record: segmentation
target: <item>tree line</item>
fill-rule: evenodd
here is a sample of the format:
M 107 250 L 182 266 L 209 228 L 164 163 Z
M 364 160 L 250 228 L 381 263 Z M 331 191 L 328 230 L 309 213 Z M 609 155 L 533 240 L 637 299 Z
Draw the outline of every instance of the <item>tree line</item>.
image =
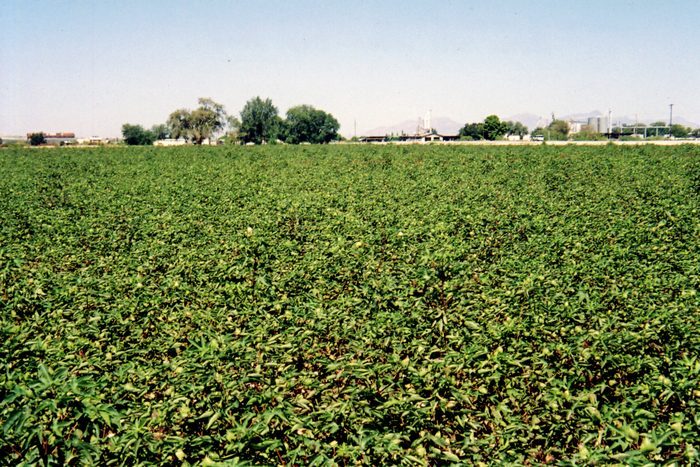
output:
M 270 99 L 263 99 L 258 96 L 248 101 L 237 116 L 227 114 L 224 106 L 208 98 L 200 98 L 196 110 L 178 109 L 170 114 L 166 122 L 147 129 L 140 125 L 124 124 L 122 130 L 124 142 L 130 145 L 149 145 L 158 140 L 171 138 L 182 139 L 193 144 L 200 144 L 222 134 L 222 141 L 233 144 L 260 144 L 282 142 L 290 144 L 322 144 L 341 139 L 338 133 L 340 125 L 331 114 L 308 105 L 301 105 L 290 108 L 283 119 Z M 488 115 L 483 122 L 467 123 L 458 131 L 461 140 L 496 140 L 509 136 L 515 136 L 522 140 L 530 132 L 526 126 L 516 121 L 503 121 L 496 115 Z M 547 140 L 566 140 L 570 138 L 585 140 L 605 139 L 604 135 L 586 128 L 572 136 L 567 121 L 554 119 L 548 126 L 535 128 L 530 135 Z M 664 128 L 665 122 L 655 122 L 650 126 L 659 127 L 655 131 L 656 136 L 672 136 L 678 138 L 690 136 L 700 137 L 700 129 L 693 130 L 677 124 Z M 612 128 L 613 134 L 624 136 L 629 128 Z M 644 125 L 635 127 L 641 129 Z
M 222 141 L 234 144 L 260 144 L 282 142 L 293 144 L 309 143 L 314 144 L 323 144 L 339 139 L 339 123 L 331 114 L 308 105 L 301 105 L 290 108 L 286 113 L 286 118 L 280 117 L 278 110 L 269 98 L 263 99 L 258 96 L 248 101 L 240 112 L 238 116 L 228 115 L 222 105 L 208 98 L 200 98 L 196 110 L 178 109 L 172 112 L 165 123 L 146 129 L 142 126 L 127 123 L 122 126 L 122 135 L 125 143 L 129 145 L 149 145 L 158 140 L 171 138 L 180 139 L 199 145 L 223 133 Z
M 475 123 L 468 123 L 458 131 L 461 140 L 496 140 L 508 136 L 517 136 L 522 140 L 528 133 L 528 128 L 519 122 L 501 121 L 497 115 L 489 115 L 483 122 Z M 564 120 L 554 118 L 547 126 L 534 128 L 530 135 L 545 140 L 564 141 L 570 139 L 585 141 L 607 139 L 606 135 L 599 133 L 586 125 L 577 133 L 571 134 L 569 123 Z M 658 121 L 648 125 L 654 129 L 648 131 L 647 136 L 652 137 L 656 136 L 663 137 L 671 136 L 675 138 L 700 137 L 700 129 L 692 129 L 679 124 L 674 124 L 669 127 L 664 121 Z M 611 129 L 611 137 L 616 138 L 625 137 L 641 133 L 647 125 L 641 124 L 616 126 Z
M 501 121 L 499 117 L 495 115 L 488 115 L 483 122 L 475 123 L 468 123 L 459 130 L 459 138 L 465 140 L 487 140 L 491 141 L 499 139 L 505 136 L 517 136 L 522 140 L 528 133 L 528 128 L 520 122 L 506 121 Z

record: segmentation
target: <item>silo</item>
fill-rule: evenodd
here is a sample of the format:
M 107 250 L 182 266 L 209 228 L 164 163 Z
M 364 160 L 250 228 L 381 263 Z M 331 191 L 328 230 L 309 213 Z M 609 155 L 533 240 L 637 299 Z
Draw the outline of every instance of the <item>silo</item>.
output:
M 595 132 L 600 132 L 599 127 L 599 122 L 600 118 L 598 117 L 592 117 L 588 118 L 587 124 L 590 129 Z
M 592 117 L 588 119 L 588 126 L 594 131 L 600 133 L 608 133 L 608 117 Z

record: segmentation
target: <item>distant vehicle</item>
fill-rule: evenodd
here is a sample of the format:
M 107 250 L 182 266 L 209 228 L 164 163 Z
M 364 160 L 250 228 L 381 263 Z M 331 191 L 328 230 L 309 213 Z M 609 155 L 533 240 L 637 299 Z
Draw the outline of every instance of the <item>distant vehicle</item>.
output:
M 535 135 L 531 137 L 531 141 L 544 141 L 544 136 L 542 135 Z

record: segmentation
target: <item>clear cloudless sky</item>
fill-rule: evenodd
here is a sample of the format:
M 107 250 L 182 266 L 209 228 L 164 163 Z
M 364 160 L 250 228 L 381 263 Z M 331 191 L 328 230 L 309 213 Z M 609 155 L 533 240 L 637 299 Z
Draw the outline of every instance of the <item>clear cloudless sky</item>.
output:
M 330 112 L 341 122 L 341 133 L 351 137 L 356 120 L 358 132 L 422 116 L 427 111 L 462 122 L 477 121 L 492 113 L 505 117 L 525 112 L 545 116 L 613 109 L 615 115 L 639 116 L 639 120 L 668 119 L 669 103 L 674 103 L 674 114 L 700 123 L 700 0 L 592 0 L 390 1 L 288 0 L 284 1 L 70 0 L 4 0 L 0 6 L 0 134 L 21 134 L 31 131 L 74 131 L 80 136 L 119 136 L 122 123 L 150 125 L 164 122 L 174 109 L 196 107 L 198 97 L 209 97 L 223 104 L 229 113 L 238 114 L 247 100 L 257 95 L 271 98 L 282 114 L 292 105 L 309 104 Z

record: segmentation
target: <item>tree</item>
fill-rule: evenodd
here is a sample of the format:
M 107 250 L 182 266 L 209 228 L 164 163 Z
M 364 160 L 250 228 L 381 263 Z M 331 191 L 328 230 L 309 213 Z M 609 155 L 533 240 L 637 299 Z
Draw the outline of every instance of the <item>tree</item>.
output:
M 524 136 L 528 134 L 528 128 L 520 122 L 516 121 L 517 122 L 509 121 L 506 124 L 506 134 L 511 135 L 517 135 L 521 141 Z
M 156 140 L 163 140 L 169 138 L 170 134 L 169 127 L 165 124 L 156 124 L 151 127 L 150 131 L 154 136 Z
M 561 120 L 554 120 L 548 127 L 551 132 L 559 134 L 564 137 L 568 136 L 570 130 L 568 122 Z
M 691 135 L 690 133 L 691 136 L 696 138 L 700 138 L 700 128 L 695 128 L 697 129 L 692 130 Z
M 235 116 L 226 116 L 226 125 L 228 129 L 224 136 L 222 137 L 222 141 L 226 144 L 241 144 L 240 131 L 241 124 L 239 119 Z
M 533 130 L 531 134 L 532 137 L 542 137 L 546 140 L 566 140 L 568 136 L 569 131 L 569 127 L 567 122 L 562 120 L 553 120 L 546 128 L 538 127 Z
M 209 98 L 198 98 L 199 107 L 193 111 L 186 109 L 179 109 L 171 113 L 166 123 L 170 133 L 171 137 L 177 139 L 182 137 L 187 140 L 191 140 L 195 144 L 202 144 L 205 139 L 210 139 L 215 136 L 218 132 L 224 129 L 227 121 L 227 116 L 223 105 L 217 103 Z
M 572 135 L 572 138 L 577 141 L 597 141 L 606 139 L 606 137 L 599 132 L 595 131 L 593 127 L 588 125 L 584 125 L 578 133 Z
M 330 114 L 307 105 L 302 105 L 291 108 L 287 111 L 286 118 L 283 129 L 283 136 L 286 143 L 297 144 L 305 142 L 316 144 L 328 143 L 338 139 L 338 130 L 340 126 L 337 120 Z
M 459 130 L 459 135 L 461 139 L 470 140 L 479 140 L 484 139 L 484 129 L 482 123 L 467 123 L 464 127 Z
M 144 129 L 141 125 L 132 125 L 127 123 L 122 126 L 122 134 L 124 141 L 127 145 L 152 145 L 156 138 L 152 132 Z
M 490 115 L 485 118 L 484 123 L 467 123 L 459 132 L 460 138 L 470 140 L 479 140 L 483 139 L 490 140 L 495 140 L 505 135 L 508 131 L 510 122 L 506 122 L 500 121 L 499 117 L 495 115 Z M 518 123 L 522 129 L 518 128 L 518 131 L 525 130 L 521 136 L 527 133 L 527 128 Z
M 191 136 L 195 144 L 202 144 L 204 139 L 210 139 L 218 132 L 223 129 L 226 123 L 226 113 L 223 106 L 208 98 L 200 98 L 198 101 L 200 106 L 190 114 L 190 119 Z
M 278 111 L 269 98 L 263 100 L 258 96 L 248 101 L 241 112 L 239 135 L 243 143 L 247 143 L 251 142 L 257 144 L 275 141 L 279 133 L 281 124 L 281 120 L 278 115 Z
M 531 137 L 544 137 L 546 132 L 546 131 L 544 128 L 540 127 L 536 127 L 531 133 Z
M 507 126 L 505 122 L 501 122 L 498 116 L 494 115 L 490 115 L 485 118 L 484 122 L 483 127 L 484 134 L 483 135 L 485 139 L 493 141 L 501 137 L 505 134 L 507 130 Z
M 29 135 L 29 142 L 31 146 L 36 146 L 41 145 L 46 143 L 46 139 L 44 134 L 43 132 L 39 132 L 37 133 L 33 133 Z
M 676 138 L 686 138 L 689 134 L 691 130 L 680 124 L 673 124 L 670 129 L 671 136 L 672 136 Z
M 546 128 L 542 129 L 539 128 L 535 130 L 532 135 L 537 136 L 541 135 L 547 140 L 567 140 L 569 131 L 569 126 L 567 122 L 562 120 L 553 120 Z M 535 135 L 535 131 L 539 132 Z
M 184 109 L 178 109 L 170 114 L 167 120 L 166 124 L 168 127 L 170 132 L 170 136 L 175 139 L 183 138 L 186 140 L 190 139 L 192 123 L 191 111 Z

